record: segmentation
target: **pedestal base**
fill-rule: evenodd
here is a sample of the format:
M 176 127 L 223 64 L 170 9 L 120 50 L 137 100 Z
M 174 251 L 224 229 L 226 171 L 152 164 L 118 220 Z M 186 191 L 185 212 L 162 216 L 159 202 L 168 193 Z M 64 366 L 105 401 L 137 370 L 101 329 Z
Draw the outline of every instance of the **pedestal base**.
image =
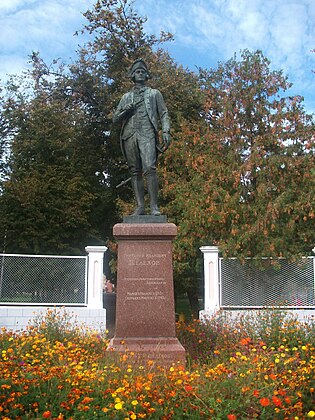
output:
M 172 241 L 176 235 L 177 229 L 175 225 L 170 223 L 139 223 L 131 224 L 123 223 L 114 226 L 114 235 L 118 243 L 116 322 L 115 334 L 107 350 L 120 355 L 125 352 L 134 352 L 133 360 L 145 361 L 152 360 L 156 365 L 169 366 L 173 363 L 185 363 L 185 351 L 176 337 L 175 326 L 175 313 L 172 260 Z
M 185 350 L 178 340 L 177 338 L 171 337 L 151 338 L 136 337 L 122 338 L 115 337 L 109 342 L 108 351 L 114 352 L 120 356 L 125 354 L 129 357 L 128 361 L 132 363 L 136 362 L 137 363 L 146 364 L 151 361 L 153 365 L 167 367 L 171 366 L 175 363 L 179 363 L 184 366 L 186 362 L 185 357 Z

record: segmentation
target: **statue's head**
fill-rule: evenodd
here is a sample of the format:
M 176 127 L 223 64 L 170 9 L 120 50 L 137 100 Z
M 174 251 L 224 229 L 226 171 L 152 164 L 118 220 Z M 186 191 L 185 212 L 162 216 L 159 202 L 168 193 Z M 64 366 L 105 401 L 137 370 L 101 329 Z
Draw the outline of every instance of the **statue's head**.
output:
M 150 77 L 151 77 L 146 64 L 143 59 L 137 59 L 132 65 L 129 70 L 128 75 L 134 82 L 135 80 L 134 76 L 136 71 L 136 70 L 141 69 L 145 71 L 146 73 L 146 80 L 150 79 Z

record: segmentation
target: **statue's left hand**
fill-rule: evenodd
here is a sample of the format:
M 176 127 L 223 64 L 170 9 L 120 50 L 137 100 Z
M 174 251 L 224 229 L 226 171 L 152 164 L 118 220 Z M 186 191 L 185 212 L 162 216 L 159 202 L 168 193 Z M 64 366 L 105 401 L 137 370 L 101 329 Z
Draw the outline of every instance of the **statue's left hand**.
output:
M 168 148 L 170 144 L 170 134 L 168 133 L 163 133 L 162 142 L 161 148 L 162 152 L 165 152 Z

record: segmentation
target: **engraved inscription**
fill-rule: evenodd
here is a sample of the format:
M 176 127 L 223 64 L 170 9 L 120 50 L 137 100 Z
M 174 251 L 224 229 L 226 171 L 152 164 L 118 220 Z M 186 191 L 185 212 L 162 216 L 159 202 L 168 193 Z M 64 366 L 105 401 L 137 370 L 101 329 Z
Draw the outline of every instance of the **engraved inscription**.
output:
M 146 300 L 165 300 L 166 298 L 163 292 L 161 291 L 153 291 L 145 292 L 139 291 L 135 291 L 133 292 L 127 292 L 126 299 L 127 300 L 133 301 Z
M 130 282 L 139 281 L 140 281 L 147 285 L 166 285 L 167 283 L 165 280 L 165 278 L 144 278 L 136 277 L 138 278 L 130 277 L 125 277 L 124 280 L 126 280 Z
M 123 300 L 130 303 L 135 302 L 153 302 L 157 303 L 166 301 L 168 296 L 166 288 L 167 282 L 165 277 L 159 277 L 161 269 L 157 266 L 163 267 L 168 260 L 168 254 L 161 252 L 152 252 L 144 250 L 136 250 L 138 251 L 124 253 L 124 258 L 129 268 L 126 271 L 126 276 L 122 280 L 129 282 L 128 289 L 124 294 Z M 151 270 L 147 268 L 151 266 Z
M 168 254 L 162 253 L 133 253 L 131 254 L 126 254 L 127 264 L 130 266 L 158 266 L 166 259 L 167 255 Z
M 166 285 L 166 281 L 163 279 L 150 279 L 148 280 L 147 280 L 145 284 L 148 285 Z

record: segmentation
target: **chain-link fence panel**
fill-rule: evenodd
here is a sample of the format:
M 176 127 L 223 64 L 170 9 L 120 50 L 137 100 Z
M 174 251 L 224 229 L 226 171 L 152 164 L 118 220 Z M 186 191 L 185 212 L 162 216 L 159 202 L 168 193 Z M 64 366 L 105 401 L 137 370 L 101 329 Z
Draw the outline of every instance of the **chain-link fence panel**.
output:
M 0 302 L 12 303 L 53 304 L 86 304 L 86 299 L 87 257 L 65 256 L 38 256 L 7 254 L 0 254 Z
M 242 264 L 237 259 L 220 259 L 220 307 L 244 307 L 248 308 L 253 307 L 280 306 L 286 307 L 303 308 L 315 307 L 315 295 L 314 284 L 315 280 L 314 269 L 314 258 L 310 257 L 291 263 L 284 259 L 280 259 L 276 261 L 266 260 L 265 267 L 259 268 L 255 266 L 249 260 Z

